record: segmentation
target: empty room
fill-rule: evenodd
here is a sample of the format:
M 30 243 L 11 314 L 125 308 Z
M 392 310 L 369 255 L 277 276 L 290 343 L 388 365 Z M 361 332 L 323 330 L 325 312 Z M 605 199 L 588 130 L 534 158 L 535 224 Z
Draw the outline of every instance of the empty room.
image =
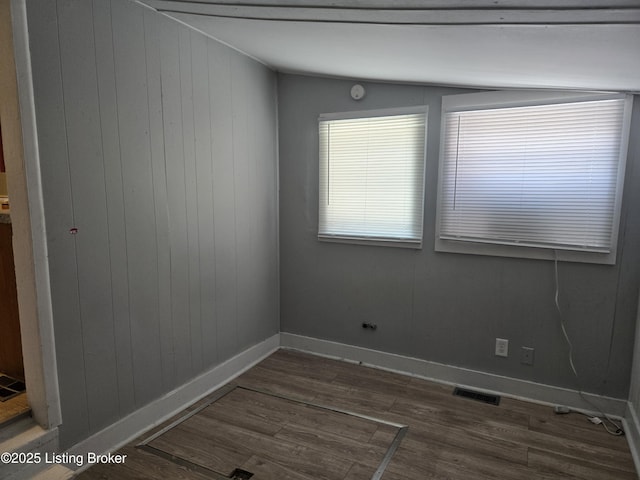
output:
M 0 0 L 0 225 L 3 236 L 0 269 L 0 479 L 366 480 L 469 479 L 637 479 L 640 466 L 640 314 L 640 3 L 636 0 L 264 0 Z

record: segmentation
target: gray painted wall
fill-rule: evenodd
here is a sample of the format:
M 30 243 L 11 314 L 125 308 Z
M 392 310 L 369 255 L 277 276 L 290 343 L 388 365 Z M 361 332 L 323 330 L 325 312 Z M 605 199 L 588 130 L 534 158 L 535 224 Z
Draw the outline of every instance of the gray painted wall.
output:
M 352 82 L 280 74 L 277 98 L 275 75 L 261 65 L 128 0 L 34 0 L 27 3 L 48 246 L 62 410 L 61 444 L 64 448 L 88 436 L 224 360 L 278 331 L 278 271 L 281 267 L 281 330 L 575 389 L 553 305 L 553 265 L 549 262 L 437 253 L 433 251 L 440 97 L 463 90 L 367 83 L 368 96 L 355 104 L 348 95 Z M 317 117 L 319 113 L 424 104 L 430 107 L 424 247 L 421 251 L 317 242 Z M 561 302 L 576 349 L 576 360 L 586 390 L 618 397 L 627 396 L 640 268 L 640 102 L 636 101 L 623 211 L 620 260 L 616 266 L 560 264 Z M 281 260 L 278 264 L 276 100 L 280 111 Z M 511 340 L 511 356 L 507 359 L 493 357 L 493 342 L 497 335 Z M 522 344 L 536 348 L 536 366 L 520 366 L 516 351 Z M 376 333 L 360 329 L 363 319 L 379 324 Z
M 69 446 L 278 331 L 276 76 L 263 66 L 152 11 L 125 0 L 36 0 L 27 2 L 41 168 L 45 208 L 57 358 L 62 409 L 61 447 Z
M 279 103 L 280 173 L 281 331 L 330 340 L 556 386 L 578 388 L 567 361 L 568 350 L 561 333 L 554 303 L 554 262 L 433 252 L 434 240 L 441 96 L 465 91 L 447 88 L 365 83 L 368 95 L 358 103 L 349 98 L 349 89 L 354 82 L 280 74 L 278 81 Z M 321 113 L 359 110 L 429 104 L 424 241 L 423 250 L 326 243 L 317 241 L 318 190 L 317 117 Z M 627 168 L 618 263 L 614 266 L 568 263 L 559 264 L 560 302 L 575 349 L 576 362 L 583 390 L 620 398 L 627 398 L 640 275 L 640 103 L 636 98 Z M 494 357 L 495 337 L 510 339 L 509 358 Z M 520 346 L 535 347 L 535 366 L 520 365 Z M 378 324 L 375 332 L 360 328 L 363 320 Z

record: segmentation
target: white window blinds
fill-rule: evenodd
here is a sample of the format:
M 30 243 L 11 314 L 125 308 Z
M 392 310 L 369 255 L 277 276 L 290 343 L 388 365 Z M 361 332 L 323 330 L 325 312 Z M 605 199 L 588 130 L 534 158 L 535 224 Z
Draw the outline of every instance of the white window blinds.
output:
M 626 100 L 624 94 L 616 97 L 585 101 L 571 101 L 507 107 L 483 106 L 443 108 L 443 138 L 439 192 L 439 239 L 607 253 L 613 249 L 616 236 L 626 152 L 624 121 Z
M 426 117 L 426 107 L 397 111 L 360 112 L 347 114 L 322 115 L 319 120 L 319 225 L 318 236 L 322 239 L 363 240 L 421 245 L 423 221 L 423 193 Z

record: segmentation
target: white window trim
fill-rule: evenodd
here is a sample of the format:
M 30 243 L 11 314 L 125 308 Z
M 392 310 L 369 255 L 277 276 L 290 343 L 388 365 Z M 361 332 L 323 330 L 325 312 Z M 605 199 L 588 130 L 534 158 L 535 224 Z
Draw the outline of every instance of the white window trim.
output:
M 380 109 L 358 111 L 354 111 L 330 113 L 319 114 L 318 121 L 332 120 L 353 119 L 362 119 L 374 117 L 415 114 L 422 113 L 428 114 L 428 105 L 421 105 L 419 106 L 399 107 Z
M 435 251 L 454 253 L 533 259 L 553 260 L 614 265 L 616 259 L 623 191 L 633 100 L 633 96 L 621 93 L 587 92 L 529 91 L 497 91 L 444 96 L 442 102 L 438 183 L 435 235 Z M 500 107 L 530 106 L 554 103 L 569 103 L 579 101 L 594 101 L 624 97 L 625 103 L 613 222 L 612 241 L 611 251 L 607 253 L 585 252 L 570 250 L 523 246 L 518 246 L 444 239 L 440 238 L 441 196 L 441 188 L 444 168 L 445 114 L 454 111 Z
M 425 117 L 425 125 L 423 155 L 423 173 L 421 199 L 422 211 L 421 215 L 422 219 L 422 233 L 419 241 L 409 240 L 397 240 L 372 237 L 368 238 L 362 237 L 351 237 L 347 235 L 331 235 L 318 233 L 317 237 L 319 241 L 330 243 L 337 243 L 372 246 L 395 247 L 413 249 L 421 249 L 424 241 L 424 211 L 426 171 L 427 139 L 429 118 L 428 117 L 428 105 L 422 105 L 418 106 L 400 107 L 380 109 L 356 111 L 329 113 L 320 114 L 317 122 L 331 120 L 356 119 L 362 119 L 374 117 L 398 115 L 404 115 L 424 113 Z M 319 204 L 318 206 L 318 220 L 319 218 Z

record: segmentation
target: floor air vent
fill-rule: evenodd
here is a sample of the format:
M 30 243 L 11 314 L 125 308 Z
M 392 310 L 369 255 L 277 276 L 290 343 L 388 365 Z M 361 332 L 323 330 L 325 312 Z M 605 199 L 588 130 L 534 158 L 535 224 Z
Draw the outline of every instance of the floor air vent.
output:
M 231 473 L 231 474 L 229 478 L 233 480 L 246 480 L 250 479 L 253 475 L 253 473 L 237 468 Z
M 0 373 L 0 402 L 4 402 L 16 396 L 25 391 L 26 387 L 25 383 L 21 381 L 16 379 Z
M 500 396 L 484 393 L 462 388 L 456 387 L 453 392 L 454 395 L 479 401 L 489 404 L 495 405 L 499 405 L 500 401 Z

